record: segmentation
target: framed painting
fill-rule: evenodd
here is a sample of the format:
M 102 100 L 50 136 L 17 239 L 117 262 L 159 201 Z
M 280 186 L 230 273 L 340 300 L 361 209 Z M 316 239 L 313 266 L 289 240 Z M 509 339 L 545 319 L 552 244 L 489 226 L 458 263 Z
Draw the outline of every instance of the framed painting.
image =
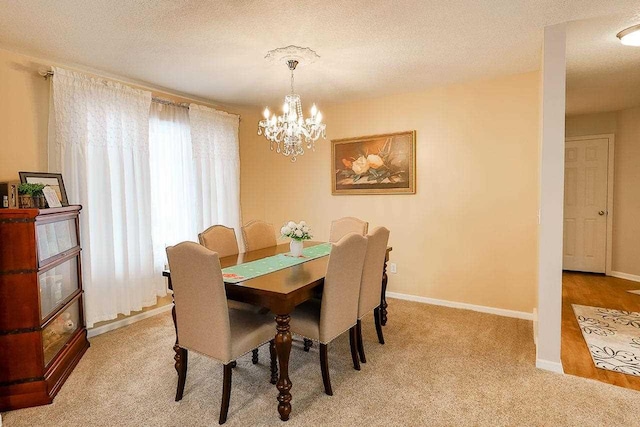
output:
M 28 172 L 19 172 L 20 182 L 23 183 L 42 184 L 51 188 L 55 193 L 62 206 L 69 206 L 67 196 L 62 177 L 62 174 L 58 173 Z
M 415 194 L 416 170 L 416 149 L 415 130 L 405 132 L 332 140 L 332 195 L 367 194 Z

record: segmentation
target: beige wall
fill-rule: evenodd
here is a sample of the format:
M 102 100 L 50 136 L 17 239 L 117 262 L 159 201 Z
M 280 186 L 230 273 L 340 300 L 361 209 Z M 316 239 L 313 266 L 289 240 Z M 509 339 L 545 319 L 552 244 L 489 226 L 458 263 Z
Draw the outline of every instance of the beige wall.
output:
M 243 220 L 265 219 L 279 226 L 286 220 L 305 220 L 313 226 L 317 239 L 327 239 L 331 220 L 344 216 L 355 216 L 368 220 L 372 226 L 384 225 L 391 230 L 392 262 L 397 263 L 398 274 L 390 274 L 389 290 L 413 295 L 520 311 L 531 313 L 536 303 L 539 116 L 539 74 L 535 72 L 492 80 L 452 86 L 420 92 L 325 107 L 328 140 L 317 142 L 316 152 L 306 154 L 293 164 L 282 156 L 269 152 L 267 140 L 255 134 L 260 109 L 244 112 L 241 124 L 242 198 Z M 417 195 L 331 196 L 330 139 L 400 131 L 417 130 Z
M 18 171 L 46 171 L 47 163 L 47 135 L 49 92 L 49 83 L 37 74 L 37 69 L 43 65 L 30 58 L 5 51 L 0 49 L 0 181 L 18 180 Z
M 612 271 L 640 276 L 640 219 L 640 162 L 640 107 L 616 112 L 571 116 L 566 117 L 566 137 L 615 133 L 614 172 L 614 199 Z
M 571 116 L 567 116 L 566 119 L 565 133 L 567 137 L 616 133 L 617 119 L 617 112 L 605 112 L 607 113 L 590 114 Z

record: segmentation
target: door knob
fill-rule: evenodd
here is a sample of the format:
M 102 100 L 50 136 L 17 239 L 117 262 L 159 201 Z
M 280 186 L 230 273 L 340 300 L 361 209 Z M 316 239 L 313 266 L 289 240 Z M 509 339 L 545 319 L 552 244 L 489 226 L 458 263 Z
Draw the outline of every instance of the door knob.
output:
M 605 211 L 602 210 L 597 213 L 601 216 L 605 214 Z

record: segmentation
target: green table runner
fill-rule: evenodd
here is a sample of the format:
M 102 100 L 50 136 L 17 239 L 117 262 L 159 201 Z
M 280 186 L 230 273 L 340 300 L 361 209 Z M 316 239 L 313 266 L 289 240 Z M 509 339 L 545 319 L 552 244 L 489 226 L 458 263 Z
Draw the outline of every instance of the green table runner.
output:
M 294 257 L 284 253 L 237 265 L 228 267 L 222 269 L 223 274 L 223 278 L 226 283 L 237 283 L 251 279 L 312 260 L 329 255 L 331 248 L 331 243 L 324 243 L 314 246 L 303 248 L 303 257 Z

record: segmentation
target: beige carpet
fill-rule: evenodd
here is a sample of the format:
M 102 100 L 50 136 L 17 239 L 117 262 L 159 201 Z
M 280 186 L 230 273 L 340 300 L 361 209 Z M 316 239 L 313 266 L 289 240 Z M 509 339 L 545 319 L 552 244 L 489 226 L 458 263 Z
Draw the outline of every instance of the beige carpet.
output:
M 316 346 L 305 354 L 297 341 L 292 353 L 293 413 L 286 425 L 279 421 L 276 409 L 276 389 L 269 383 L 268 348 L 260 348 L 260 365 L 251 365 L 250 354 L 240 360 L 234 374 L 228 425 L 318 426 L 323 425 L 366 426 L 372 425 L 437 426 L 491 425 L 573 425 L 590 426 L 613 425 L 637 425 L 640 411 L 640 393 L 586 379 L 549 373 L 535 369 L 531 322 L 466 311 L 390 299 L 389 323 L 385 330 L 387 345 L 376 343 L 372 317 L 365 319 L 364 336 L 369 361 L 359 373 L 352 369 L 346 334 L 330 346 L 329 353 L 334 396 L 324 396 Z M 92 345 L 52 405 L 2 414 L 5 427 L 30 426 L 194 426 L 217 425 L 221 391 L 222 365 L 191 353 L 184 399 L 174 403 L 176 379 L 171 350 L 174 337 L 169 313 L 91 339 Z

